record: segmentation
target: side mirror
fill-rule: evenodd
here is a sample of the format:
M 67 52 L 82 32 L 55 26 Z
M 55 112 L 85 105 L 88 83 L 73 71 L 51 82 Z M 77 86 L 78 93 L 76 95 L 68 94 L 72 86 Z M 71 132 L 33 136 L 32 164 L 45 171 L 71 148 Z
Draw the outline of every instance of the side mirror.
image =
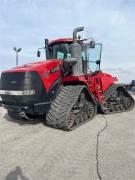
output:
M 49 40 L 47 39 L 45 39 L 45 48 L 47 49 L 48 48 Z
M 97 60 L 96 63 L 98 65 L 100 65 L 100 60 Z
M 37 57 L 40 57 L 41 55 L 41 53 L 38 49 L 37 53 Z
M 95 41 L 93 40 L 91 41 L 90 42 L 90 48 L 95 48 Z

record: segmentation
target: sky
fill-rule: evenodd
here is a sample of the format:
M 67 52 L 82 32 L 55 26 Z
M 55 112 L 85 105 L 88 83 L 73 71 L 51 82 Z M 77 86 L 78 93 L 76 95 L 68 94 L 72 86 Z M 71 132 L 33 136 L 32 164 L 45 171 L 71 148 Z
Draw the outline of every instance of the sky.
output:
M 15 66 L 15 53 L 13 50 L 14 46 L 23 48 L 19 55 L 19 64 L 25 64 L 29 62 L 33 62 L 46 59 L 43 51 L 40 60 L 36 56 L 36 52 L 38 48 L 43 46 L 44 40 L 45 38 L 52 39 L 67 37 L 72 37 L 72 32 L 74 28 L 79 26 L 83 26 L 86 28 L 82 34 L 82 38 L 89 37 L 94 38 L 96 42 L 103 42 L 102 65 L 102 69 L 107 72 L 111 73 L 115 76 L 117 75 L 121 82 L 129 82 L 133 79 L 135 79 L 135 13 L 135 0 L 9 0 L 0 0 L 0 71 L 10 68 Z

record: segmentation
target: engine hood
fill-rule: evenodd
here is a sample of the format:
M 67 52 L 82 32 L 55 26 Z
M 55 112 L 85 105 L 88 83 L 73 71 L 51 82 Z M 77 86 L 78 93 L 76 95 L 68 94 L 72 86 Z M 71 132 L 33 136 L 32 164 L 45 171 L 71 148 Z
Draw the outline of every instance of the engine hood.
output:
M 63 62 L 62 60 L 55 59 L 51 59 L 46 61 L 35 62 L 23 65 L 23 66 L 16 67 L 2 72 L 3 76 L 5 74 L 24 73 L 37 73 L 39 76 L 47 91 L 49 91 L 49 90 L 54 82 L 59 79 L 61 78 L 61 70 L 60 66 L 64 63 Z
M 35 62 L 30 63 L 20 66 L 13 68 L 12 68 L 8 70 L 3 71 L 2 73 L 9 72 L 24 72 L 37 71 L 41 73 L 42 71 L 46 71 L 56 67 L 62 64 L 62 61 L 60 60 L 54 59 L 50 59 L 52 60 L 49 60 L 45 61 L 47 60 Z

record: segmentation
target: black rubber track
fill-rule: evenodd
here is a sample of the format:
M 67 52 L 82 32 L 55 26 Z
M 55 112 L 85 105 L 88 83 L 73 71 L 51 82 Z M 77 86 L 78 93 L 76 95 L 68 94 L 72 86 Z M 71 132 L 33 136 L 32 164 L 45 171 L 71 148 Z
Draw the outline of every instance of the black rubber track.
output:
M 61 91 L 59 93 L 54 101 L 52 102 L 51 107 L 49 111 L 46 116 L 46 121 L 47 125 L 48 125 L 54 128 L 57 128 L 65 130 L 72 130 L 81 125 L 87 122 L 88 120 L 88 119 L 83 122 L 78 123 L 80 124 L 75 124 L 71 127 L 69 129 L 68 124 L 69 119 L 72 114 L 73 108 L 77 101 L 80 94 L 85 90 L 87 90 L 88 89 L 84 86 L 82 85 L 78 85 L 74 86 L 70 85 L 68 86 L 62 87 Z M 92 119 L 96 113 L 96 103 L 95 105 L 92 99 L 89 101 L 93 103 L 94 111 Z
M 104 92 L 105 101 L 106 101 L 102 106 L 101 104 L 101 109 L 102 113 L 107 114 L 119 113 L 129 111 L 133 109 L 135 104 L 135 102 L 133 98 L 124 87 L 118 84 L 115 84 L 113 85 Z

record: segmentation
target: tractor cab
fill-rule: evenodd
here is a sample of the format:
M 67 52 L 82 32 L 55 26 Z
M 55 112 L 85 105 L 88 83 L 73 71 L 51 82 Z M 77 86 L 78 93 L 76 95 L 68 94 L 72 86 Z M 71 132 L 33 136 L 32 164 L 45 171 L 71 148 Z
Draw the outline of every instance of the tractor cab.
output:
M 102 44 L 98 43 L 94 44 L 94 41 L 87 42 L 79 41 L 78 42 L 81 46 L 81 57 L 83 69 L 83 73 L 94 72 L 100 69 L 100 62 L 101 58 Z M 50 57 L 47 59 L 59 59 L 68 61 L 69 60 L 72 58 L 71 53 L 71 45 L 73 41 L 66 41 L 69 39 L 63 39 L 63 41 L 55 41 L 55 43 L 50 43 L 49 48 Z
M 59 59 L 68 62 L 70 61 L 71 63 L 71 59 L 73 59 L 77 58 L 77 60 L 76 64 L 79 64 L 76 66 L 75 63 L 73 65 L 77 67 L 75 69 L 75 74 L 79 75 L 82 74 L 86 74 L 90 72 L 94 72 L 99 70 L 100 68 L 101 54 L 102 48 L 102 44 L 100 43 L 95 43 L 95 41 L 91 40 L 92 41 L 88 42 L 88 39 L 81 39 L 76 37 L 76 33 L 75 35 L 74 33 L 75 38 L 74 36 L 73 39 L 69 38 L 58 39 L 50 42 L 49 43 L 48 39 L 45 39 L 45 47 L 42 48 L 45 49 L 46 53 L 46 58 L 47 60 L 52 59 Z M 37 56 L 40 57 L 40 52 L 38 49 Z
M 72 45 L 73 39 L 69 38 L 62 38 L 64 39 L 59 39 L 49 42 L 48 39 L 45 39 L 45 47 L 41 48 L 38 48 L 37 55 L 37 57 L 40 57 L 40 49 L 45 49 L 46 54 L 46 58 L 47 60 L 52 59 L 59 59 L 63 60 L 66 59 L 71 58 L 70 47 L 71 43 Z

